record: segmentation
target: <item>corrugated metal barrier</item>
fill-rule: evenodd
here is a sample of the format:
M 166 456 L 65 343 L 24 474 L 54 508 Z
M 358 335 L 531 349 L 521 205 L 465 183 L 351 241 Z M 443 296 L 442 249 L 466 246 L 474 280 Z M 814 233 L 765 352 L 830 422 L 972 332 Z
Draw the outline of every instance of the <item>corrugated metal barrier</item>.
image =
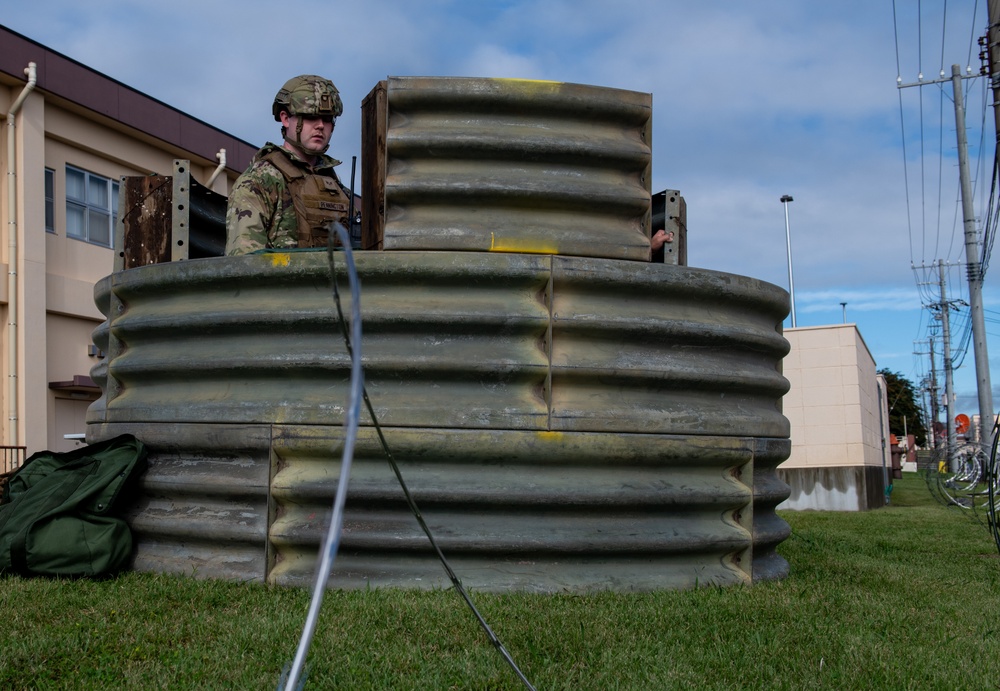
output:
M 577 84 L 530 80 L 421 77 L 391 77 L 376 88 L 363 105 L 364 117 L 365 225 L 375 226 L 365 247 L 392 250 L 457 250 L 518 252 L 648 260 L 651 216 L 651 94 Z
M 538 255 L 450 252 L 362 253 L 355 255 L 361 282 L 366 384 L 390 445 L 431 527 L 466 584 L 481 589 L 585 590 L 599 588 L 648 589 L 782 577 L 788 567 L 772 549 L 788 532 L 772 508 L 785 496 L 773 468 L 788 455 L 788 425 L 779 408 L 787 383 L 778 371 L 788 345 L 778 332 L 788 306 L 785 291 L 753 279 L 697 269 L 625 261 Z M 309 580 L 335 492 L 349 363 L 336 323 L 325 252 L 298 252 L 151 265 L 114 274 L 97 285 L 97 303 L 110 318 L 94 335 L 109 357 L 92 374 L 106 392 L 89 410 L 89 441 L 129 431 L 147 443 L 152 453 L 145 494 L 131 517 L 138 536 L 137 568 L 303 584 Z M 447 586 L 446 579 L 411 517 L 364 413 L 334 585 Z

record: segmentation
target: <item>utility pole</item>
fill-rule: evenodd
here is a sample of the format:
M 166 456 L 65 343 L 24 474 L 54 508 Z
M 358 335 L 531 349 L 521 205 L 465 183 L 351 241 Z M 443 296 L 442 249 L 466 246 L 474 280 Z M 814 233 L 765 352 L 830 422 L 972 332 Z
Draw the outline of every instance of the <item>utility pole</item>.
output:
M 929 378 L 925 377 L 922 382 L 921 411 L 924 420 L 927 421 L 927 437 L 926 439 L 929 444 L 931 451 L 936 450 L 936 441 L 934 437 L 934 422 L 931 417 L 929 412 L 932 393 Z
M 972 326 L 974 355 L 979 407 L 980 429 L 980 438 L 984 444 L 992 444 L 991 430 L 994 417 L 988 353 L 982 299 L 983 272 L 978 254 L 979 236 L 976 227 L 969 170 L 965 122 L 965 113 L 961 82 L 963 78 L 958 65 L 952 65 L 951 77 L 924 81 L 905 85 L 898 76 L 896 85 L 900 88 L 952 81 L 959 160 L 960 183 L 966 256 L 966 269 L 969 286 L 970 320 Z M 988 66 L 994 97 L 994 111 L 998 142 L 1000 142 L 1000 0 L 988 0 L 988 10 L 990 21 L 987 35 L 988 49 Z M 949 409 L 948 418 L 949 439 L 954 436 L 952 413 Z M 969 66 L 967 78 L 975 76 Z M 946 357 L 946 364 L 950 373 L 950 359 Z
M 938 422 L 937 385 L 934 352 L 934 334 L 932 330 L 929 338 L 926 342 L 929 348 L 927 352 L 915 350 L 914 356 L 930 355 L 930 374 L 921 381 L 921 410 L 924 420 L 927 424 L 928 441 L 932 450 L 937 449 L 937 441 L 935 431 L 935 426 Z M 915 341 L 914 345 L 918 347 L 923 345 L 926 341 Z
M 987 37 L 988 48 L 987 53 L 987 62 L 993 96 L 993 104 L 995 123 L 996 142 L 1000 144 L 1000 0 L 987 0 L 989 22 Z M 980 439 L 983 444 L 992 444 L 992 424 L 994 419 L 991 398 L 989 402 L 988 418 L 984 420 L 982 408 L 984 401 L 980 398 L 980 420 L 981 432 Z M 996 147 L 995 156 L 1000 154 L 1000 147 Z M 987 385 L 987 391 L 991 394 L 991 388 Z M 983 278 L 980 273 L 979 278 L 981 284 Z M 986 434 L 986 430 L 990 430 L 990 435 Z M 979 319 L 983 318 L 980 310 Z M 982 388 L 982 382 L 978 383 Z
M 931 369 L 931 440 L 931 448 L 937 449 L 937 432 L 934 428 L 938 421 L 937 390 L 937 369 L 934 365 L 934 338 L 937 334 L 931 329 L 930 341 Z
M 953 376 L 950 340 L 950 305 L 947 301 L 944 262 L 939 260 L 939 281 L 941 301 L 940 306 L 940 314 L 942 325 L 943 349 L 943 362 L 945 373 L 945 386 L 946 423 L 947 436 L 946 457 L 948 460 L 948 468 L 951 469 L 951 461 L 956 448 L 956 433 L 954 421 L 953 400 Z
M 988 45 L 987 56 L 988 72 L 990 77 L 993 94 L 993 100 L 996 134 L 996 141 L 1000 144 L 1000 92 L 1000 49 L 1000 0 L 987 0 L 989 23 L 987 34 L 987 41 Z
M 978 249 L 979 234 L 976 228 L 969 169 L 965 123 L 965 114 L 959 65 L 952 65 L 952 78 L 958 147 L 960 180 L 965 241 L 967 278 L 969 286 L 970 318 L 972 325 L 974 354 L 980 417 L 980 439 L 983 444 L 992 446 L 991 430 L 994 417 L 991 384 L 982 297 L 982 272 Z M 995 8 L 1000 0 L 990 0 L 990 14 L 992 18 Z M 949 430 L 953 427 L 953 420 L 949 411 Z M 995 29 L 992 20 L 989 34 Z M 994 100 L 998 96 L 994 87 Z M 997 115 L 996 100 L 993 107 Z

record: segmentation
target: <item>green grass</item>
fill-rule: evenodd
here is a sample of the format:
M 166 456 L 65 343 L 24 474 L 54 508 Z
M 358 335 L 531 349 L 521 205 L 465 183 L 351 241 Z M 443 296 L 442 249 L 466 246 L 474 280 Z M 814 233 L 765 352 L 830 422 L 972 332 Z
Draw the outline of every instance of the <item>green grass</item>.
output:
M 1000 558 L 985 527 L 933 501 L 921 478 L 909 475 L 895 484 L 892 507 L 867 513 L 784 512 L 794 534 L 778 549 L 792 564 L 789 578 L 748 588 L 704 588 L 692 591 L 581 596 L 497 595 L 474 593 L 475 602 L 537 689 L 665 689 L 669 688 L 764 689 L 856 688 L 917 689 L 995 688 L 1000 686 Z M 0 688 L 275 689 L 283 666 L 293 658 L 308 606 L 309 592 L 257 585 L 199 581 L 162 575 L 129 574 L 107 581 L 2 578 L 0 586 Z M 310 661 L 307 689 L 518 689 L 521 685 L 487 640 L 454 592 L 379 591 L 327 593 Z

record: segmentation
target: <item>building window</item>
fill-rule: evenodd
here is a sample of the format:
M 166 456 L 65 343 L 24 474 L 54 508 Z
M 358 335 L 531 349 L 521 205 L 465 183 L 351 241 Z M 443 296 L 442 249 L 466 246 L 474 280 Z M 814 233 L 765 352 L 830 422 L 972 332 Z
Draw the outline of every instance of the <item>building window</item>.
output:
M 55 171 L 45 167 L 44 174 L 45 202 L 45 231 L 54 233 L 54 181 Z
M 67 236 L 106 247 L 111 247 L 117 215 L 117 208 L 119 184 L 107 178 L 66 165 L 66 226 Z

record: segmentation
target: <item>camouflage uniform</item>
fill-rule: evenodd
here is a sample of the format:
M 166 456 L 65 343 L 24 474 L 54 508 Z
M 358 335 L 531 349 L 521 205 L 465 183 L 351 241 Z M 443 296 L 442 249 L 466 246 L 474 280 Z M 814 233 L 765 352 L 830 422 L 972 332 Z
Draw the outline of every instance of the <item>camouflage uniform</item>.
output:
M 328 223 L 338 221 L 349 227 L 347 220 L 349 204 L 348 193 L 332 169 L 340 162 L 325 155 L 325 146 L 316 157 L 316 164 L 312 165 L 285 147 L 269 143 L 255 155 L 249 167 L 237 180 L 228 201 L 226 255 L 239 255 L 266 248 L 318 247 L 327 245 Z M 275 121 L 280 122 L 282 113 L 298 116 L 296 128 L 290 133 L 282 126 L 282 134 L 286 142 L 300 150 L 303 145 L 301 139 L 303 117 L 322 117 L 332 120 L 342 114 L 343 106 L 339 93 L 330 80 L 314 75 L 301 75 L 287 81 L 275 97 L 272 108 Z
M 227 228 L 226 256 L 245 254 L 264 248 L 299 248 L 297 215 L 285 175 L 265 157 L 276 151 L 285 156 L 306 174 L 314 174 L 335 179 L 338 188 L 344 189 L 332 168 L 341 162 L 322 154 L 316 166 L 312 167 L 292 152 L 270 142 L 255 155 L 249 167 L 237 180 L 229 197 L 226 222 Z M 347 211 L 345 207 L 341 222 L 346 224 Z

